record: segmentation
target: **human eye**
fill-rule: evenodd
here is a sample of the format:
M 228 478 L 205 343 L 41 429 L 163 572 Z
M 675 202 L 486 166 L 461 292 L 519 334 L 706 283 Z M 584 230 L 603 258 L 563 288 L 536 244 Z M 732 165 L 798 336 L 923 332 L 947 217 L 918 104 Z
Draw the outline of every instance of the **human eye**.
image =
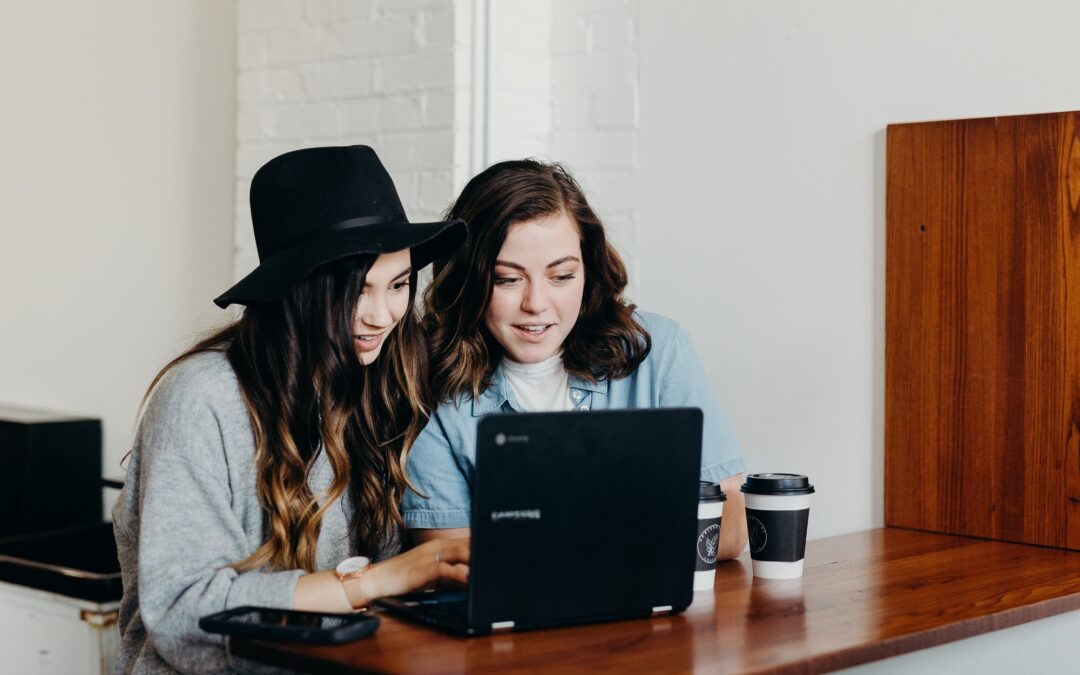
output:
M 576 273 L 570 272 L 566 272 L 568 273 L 556 274 L 553 278 L 553 280 L 558 283 L 563 284 L 567 283 L 575 278 L 576 278 Z
M 391 285 L 390 289 L 395 292 L 399 292 L 411 286 L 409 280 L 405 279 L 400 281 L 395 282 Z
M 521 279 L 520 277 L 508 276 L 496 276 L 494 280 L 494 285 L 503 287 L 512 286 L 516 285 Z

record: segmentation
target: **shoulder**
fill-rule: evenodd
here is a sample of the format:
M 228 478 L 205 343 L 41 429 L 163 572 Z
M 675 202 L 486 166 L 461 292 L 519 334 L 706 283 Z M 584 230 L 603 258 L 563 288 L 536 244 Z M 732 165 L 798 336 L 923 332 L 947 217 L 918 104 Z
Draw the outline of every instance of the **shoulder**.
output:
M 461 393 L 450 398 L 439 401 L 435 406 L 433 410 L 433 415 L 454 415 L 464 412 L 468 412 L 472 404 L 473 398 L 470 393 Z
M 251 434 L 249 415 L 235 374 L 225 354 L 216 352 L 192 355 L 169 369 L 152 392 L 138 426 L 137 446 L 220 446 L 241 438 L 246 440 Z
M 211 406 L 231 403 L 241 399 L 238 381 L 234 370 L 223 352 L 207 352 L 188 357 L 168 370 L 151 394 L 149 409 L 186 407 L 194 405 L 203 406 Z
M 450 400 L 440 402 L 432 412 L 430 424 L 436 423 L 445 429 L 461 426 L 472 418 L 473 404 L 473 397 L 468 393 L 458 395 Z
M 682 327 L 675 320 L 656 313 L 638 310 L 632 315 L 641 324 L 650 335 L 654 351 L 661 350 L 675 341 L 683 331 Z
M 439 403 L 433 411 L 425 430 L 439 433 L 447 438 L 452 444 L 463 443 L 469 444 L 475 436 L 477 426 L 481 418 L 487 414 L 500 411 L 503 404 L 506 400 L 499 385 L 494 384 L 475 398 L 469 393 L 460 394 L 450 400 Z

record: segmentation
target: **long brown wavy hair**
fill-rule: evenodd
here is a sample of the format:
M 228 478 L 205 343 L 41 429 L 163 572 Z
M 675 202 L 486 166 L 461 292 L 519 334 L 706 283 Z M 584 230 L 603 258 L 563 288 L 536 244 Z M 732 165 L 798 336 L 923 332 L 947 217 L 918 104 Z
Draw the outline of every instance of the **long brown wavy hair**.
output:
M 630 375 L 651 351 L 651 336 L 632 314 L 635 306 L 622 297 L 628 278 L 623 261 L 606 239 L 603 224 L 589 205 L 579 184 L 562 165 L 528 159 L 496 163 L 470 180 L 445 215 L 469 222 L 470 243 L 434 264 L 434 278 L 424 294 L 425 315 L 424 320 L 430 343 L 432 390 L 435 400 L 452 400 L 464 393 L 476 398 L 491 385 L 491 377 L 504 352 L 483 322 L 492 294 L 495 262 L 512 224 L 565 213 L 579 228 L 586 283 L 579 318 L 563 343 L 563 363 L 568 372 L 593 382 L 602 378 L 617 379 Z
M 404 468 L 408 449 L 428 419 L 427 360 L 414 303 L 417 273 L 410 277 L 409 310 L 385 339 L 379 359 L 365 367 L 357 355 L 353 334 L 354 313 L 375 255 L 358 255 L 333 262 L 311 274 L 280 301 L 249 304 L 239 320 L 210 334 L 165 366 L 149 386 L 147 398 L 167 371 L 191 356 L 207 352 L 224 352 L 234 370 L 250 417 L 256 451 L 257 495 L 265 516 L 267 539 L 252 555 L 231 565 L 241 571 L 258 568 L 315 570 L 317 543 L 323 514 L 349 487 L 355 514 L 352 523 L 359 551 L 373 554 L 397 544 L 402 521 L 399 503 L 408 484 Z M 318 495 L 310 493 L 308 476 L 318 452 L 325 453 L 335 475 L 329 487 Z

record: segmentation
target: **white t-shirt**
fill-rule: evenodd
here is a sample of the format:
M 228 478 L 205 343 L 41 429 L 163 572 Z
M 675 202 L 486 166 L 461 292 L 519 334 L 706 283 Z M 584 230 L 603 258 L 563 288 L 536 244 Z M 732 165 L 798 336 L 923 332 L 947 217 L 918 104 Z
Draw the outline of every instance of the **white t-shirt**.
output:
M 506 379 L 519 403 L 527 412 L 565 411 L 574 409 L 570 399 L 568 374 L 563 366 L 560 353 L 538 363 L 519 363 L 504 357 L 502 363 Z

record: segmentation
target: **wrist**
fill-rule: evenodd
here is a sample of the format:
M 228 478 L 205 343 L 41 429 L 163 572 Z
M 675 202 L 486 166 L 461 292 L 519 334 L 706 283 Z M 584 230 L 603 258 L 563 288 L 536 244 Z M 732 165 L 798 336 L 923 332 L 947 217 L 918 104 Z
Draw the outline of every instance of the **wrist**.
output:
M 364 583 L 362 577 L 341 581 L 341 585 L 345 595 L 346 601 L 353 610 L 359 610 L 367 607 L 369 600 L 364 587 Z
M 355 610 L 364 608 L 377 597 L 372 591 L 372 587 L 369 578 L 369 573 L 374 567 L 366 557 L 354 557 L 343 561 L 336 567 L 335 571 L 346 599 L 351 608 Z
M 371 564 L 362 576 L 350 582 L 353 586 L 350 602 L 355 598 L 356 602 L 352 602 L 355 609 L 365 607 L 384 595 L 381 591 L 380 581 L 383 570 L 381 565 Z
M 296 585 L 293 596 L 293 609 L 302 611 L 346 613 L 352 610 L 342 584 L 332 570 L 306 574 L 300 577 Z

